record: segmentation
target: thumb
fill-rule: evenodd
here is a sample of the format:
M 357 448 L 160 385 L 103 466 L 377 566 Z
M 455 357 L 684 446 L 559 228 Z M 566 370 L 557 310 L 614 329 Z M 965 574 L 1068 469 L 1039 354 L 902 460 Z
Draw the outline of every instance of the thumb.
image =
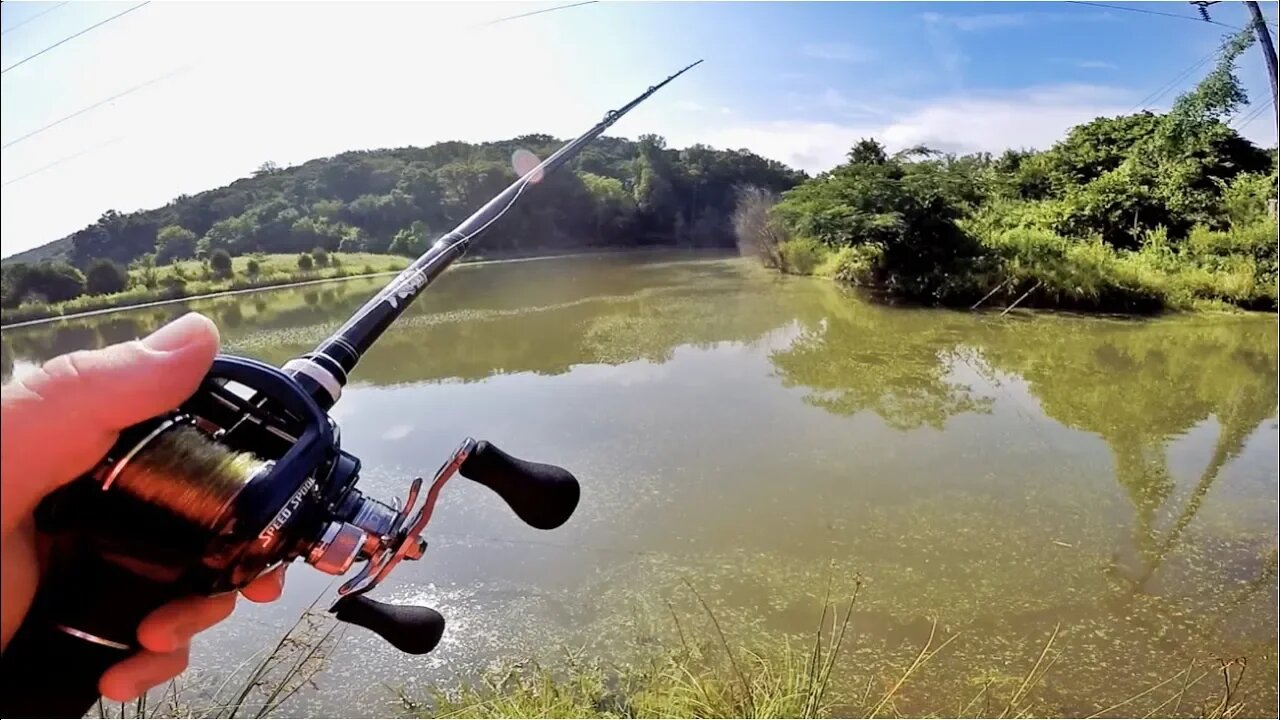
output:
M 40 368 L 4 386 L 0 406 L 0 466 L 4 528 L 8 530 L 13 519 L 29 515 L 45 494 L 87 471 L 106 454 L 121 429 L 177 407 L 193 393 L 209 369 L 218 348 L 218 332 L 211 320 L 192 312 L 167 325 L 143 339 L 92 351 L 80 351 L 51 359 Z

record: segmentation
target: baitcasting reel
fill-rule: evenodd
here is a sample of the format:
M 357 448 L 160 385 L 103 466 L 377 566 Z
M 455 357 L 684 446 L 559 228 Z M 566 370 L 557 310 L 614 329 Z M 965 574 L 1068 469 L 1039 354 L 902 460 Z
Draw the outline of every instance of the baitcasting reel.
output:
M 427 545 L 422 535 L 443 485 L 456 473 L 492 489 L 528 524 L 545 530 L 560 526 L 572 515 L 579 498 L 579 484 L 562 468 L 516 459 L 489 443 L 468 438 L 438 470 L 424 498 L 422 478 L 412 480 L 405 503 L 387 504 L 356 489 L 361 461 L 340 448 L 337 427 L 300 383 L 279 369 L 245 358 L 220 356 L 196 394 L 174 412 L 129 428 L 93 472 L 48 497 L 38 511 L 39 526 L 56 536 L 74 536 L 73 548 L 60 556 L 40 589 L 31 613 L 4 654 L 5 715 L 82 715 L 97 698 L 97 681 L 107 668 L 135 650 L 138 623 L 151 611 L 177 597 L 235 591 L 277 565 L 300 559 L 327 574 L 341 575 L 364 563 L 340 588 L 331 612 L 340 620 L 372 630 L 405 653 L 429 653 L 441 639 L 446 622 L 435 609 L 384 604 L 367 596 L 400 561 L 420 559 Z

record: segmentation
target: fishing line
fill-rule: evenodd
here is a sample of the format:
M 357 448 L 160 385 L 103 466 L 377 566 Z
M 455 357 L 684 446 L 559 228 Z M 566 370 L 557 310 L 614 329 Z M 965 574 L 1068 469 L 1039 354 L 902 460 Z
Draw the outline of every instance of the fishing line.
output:
M 250 453 L 235 451 L 214 440 L 196 427 L 166 424 L 160 427 L 142 440 L 119 460 L 106 476 L 103 486 L 115 488 L 206 530 L 213 530 L 242 488 L 271 467 L 272 463 L 259 459 Z

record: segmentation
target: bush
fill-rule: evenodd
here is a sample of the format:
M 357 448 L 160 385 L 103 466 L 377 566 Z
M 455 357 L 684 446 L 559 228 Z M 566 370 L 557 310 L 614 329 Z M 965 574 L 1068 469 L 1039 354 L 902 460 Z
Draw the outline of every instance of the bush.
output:
M 23 269 L 16 270 L 16 276 L 10 277 L 8 292 L 10 296 L 18 298 L 20 302 L 26 302 L 28 298 L 35 298 L 42 302 L 54 303 L 69 300 L 85 294 L 85 277 L 79 270 L 64 262 L 28 265 Z
M 831 251 L 820 242 L 812 238 L 806 237 L 798 237 L 793 239 L 781 242 L 778 247 L 782 271 L 800 275 L 812 275 L 815 270 L 826 258 Z
M 297 259 L 297 266 L 300 271 L 307 272 L 311 271 L 313 269 L 314 265 L 313 259 L 311 255 L 302 252 Z
M 259 276 L 261 272 L 261 267 L 257 259 L 252 258 L 247 261 L 245 269 L 246 274 L 251 278 L 255 278 Z
M 213 277 L 217 279 L 223 279 L 231 277 L 233 273 L 232 259 L 229 253 L 223 249 L 219 248 L 212 251 L 209 256 L 209 266 L 212 272 Z
M 330 262 L 330 257 L 328 251 L 322 247 L 316 247 L 311 253 L 313 260 L 314 266 L 318 268 L 323 268 L 329 266 Z
M 1228 184 L 1223 185 L 1222 196 L 1223 208 L 1233 228 L 1243 228 L 1271 220 L 1270 203 L 1276 199 L 1276 176 L 1257 173 L 1244 173 L 1237 176 Z
M 330 266 L 334 268 L 340 267 L 341 265 L 340 257 L 336 254 L 335 254 L 330 257 L 329 262 Z
M 840 248 L 837 252 L 830 254 L 817 270 L 816 274 L 832 278 L 840 282 L 853 285 L 869 285 L 873 283 L 874 278 L 883 259 L 883 249 L 876 245 L 860 245 Z
M 103 295 L 121 292 L 128 288 L 129 280 L 129 274 L 125 268 L 112 260 L 102 258 L 91 262 L 85 276 L 85 291 L 91 295 Z

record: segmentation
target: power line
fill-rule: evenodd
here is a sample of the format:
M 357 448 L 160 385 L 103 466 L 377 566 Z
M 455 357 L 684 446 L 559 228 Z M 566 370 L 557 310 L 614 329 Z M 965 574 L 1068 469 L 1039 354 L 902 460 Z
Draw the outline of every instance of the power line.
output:
M 1194 64 L 1183 71 L 1149 95 L 1128 111 L 1131 113 L 1156 101 L 1193 73 L 1199 68 L 1204 65 L 1218 54 L 1219 50 L 1215 48 Z
M 1134 7 L 1129 7 L 1092 2 L 1086 2 L 1082 0 L 1067 0 L 1070 4 L 1074 4 L 1112 9 L 1175 18 L 1192 21 L 1198 23 L 1208 23 L 1225 27 L 1238 31 L 1244 29 L 1239 27 L 1213 20 L 1205 20 L 1201 18 L 1187 15 L 1163 12 L 1138 8 Z
M 5 35 L 65 5 L 69 4 L 69 0 L 57 3 L 50 7 L 0 32 L 0 35 Z
M 119 142 L 125 138 L 125 136 L 121 136 L 113 139 L 87 148 L 70 155 L 65 156 L 10 180 L 4 182 L 0 187 L 8 187 L 18 182 L 36 175 L 69 161 Z
M 1264 104 L 1259 104 L 1256 108 L 1242 118 L 1242 120 L 1235 128 L 1237 132 L 1241 131 L 1260 116 L 1264 110 L 1268 107 Z
M 147 0 L 103 20 L 57 42 L 35 53 L 24 58 L 0 71 L 0 74 L 6 73 L 11 70 L 54 49 L 63 44 L 144 6 L 149 4 L 150 0 Z
M 116 94 L 87 106 L 18 137 L 1 145 L 0 149 L 5 149 L 37 135 L 58 125 L 104 105 L 190 70 L 192 66 L 186 66 L 133 86 Z
M 599 0 L 584 0 L 586 1 L 567 4 L 559 6 L 533 11 L 523 13 L 511 16 L 499 18 L 482 24 L 484 26 L 489 26 L 501 23 L 506 21 L 518 19 L 560 10 L 583 6 L 596 3 Z

